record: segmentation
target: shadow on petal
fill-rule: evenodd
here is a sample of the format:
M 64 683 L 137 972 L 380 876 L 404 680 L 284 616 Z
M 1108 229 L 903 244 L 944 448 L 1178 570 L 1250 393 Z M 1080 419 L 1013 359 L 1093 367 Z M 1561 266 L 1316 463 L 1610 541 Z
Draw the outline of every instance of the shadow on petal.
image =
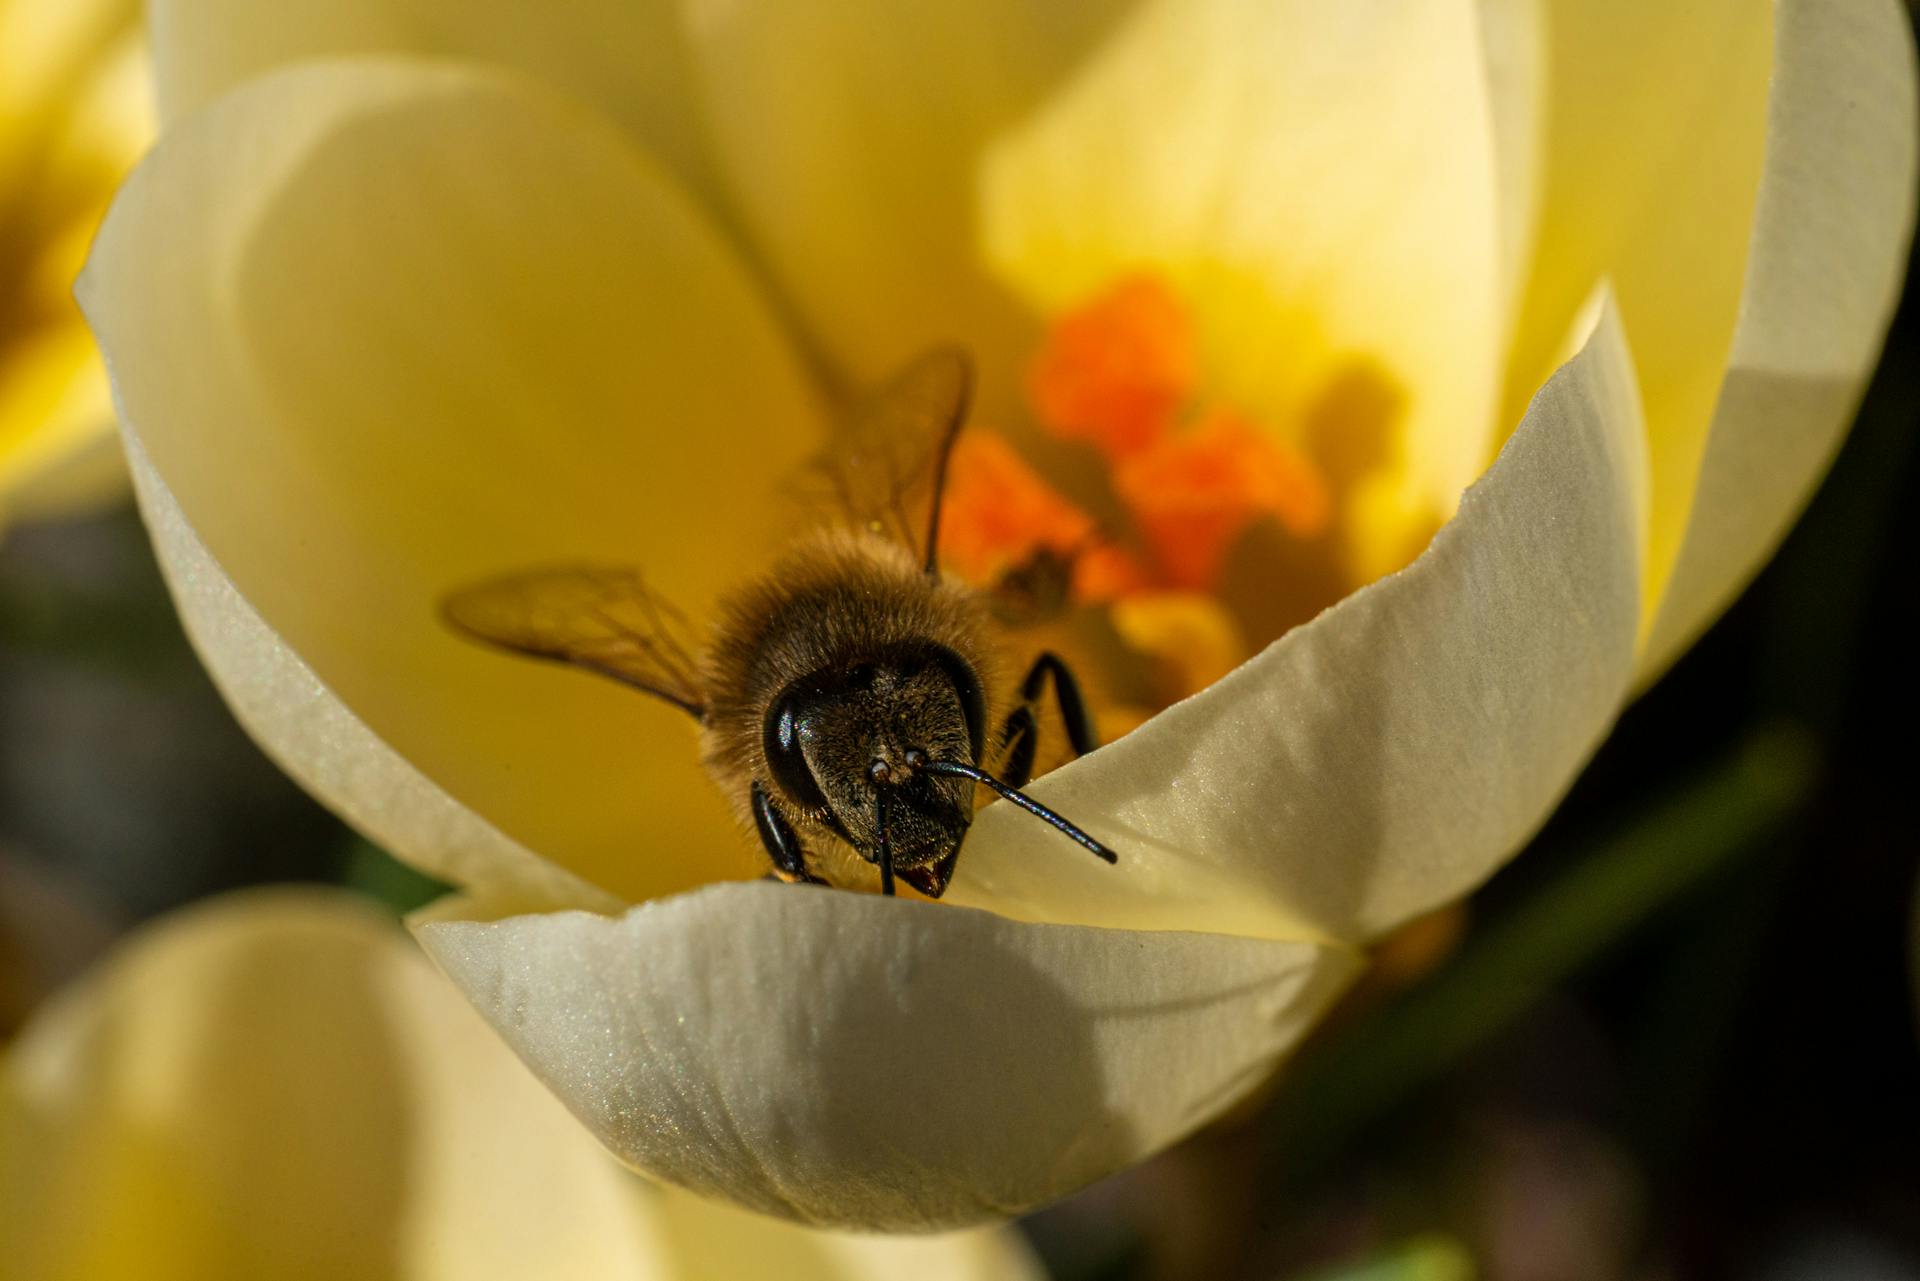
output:
M 1076 921 L 1134 929 L 1218 930 L 1264 937 L 1366 939 L 1473 888 L 1534 831 L 1607 729 L 1625 697 L 1635 658 L 1645 524 L 1645 456 L 1631 360 L 1616 314 L 1608 309 L 1586 348 L 1545 386 L 1499 459 L 1415 564 L 1352 595 L 1196 696 L 1163 712 L 1127 736 L 1038 780 L 1032 793 L 1120 851 L 1117 869 L 1054 855 L 1049 834 L 999 805 L 980 813 L 949 898 L 1027 920 Z
M 973 911 L 760 884 L 720 886 L 640 907 L 617 919 L 575 913 L 420 926 L 421 942 L 529 1064 L 618 1156 L 651 1174 L 749 1207 L 820 1225 L 923 1231 L 1017 1214 L 1067 1194 L 1193 1131 L 1264 1076 L 1352 975 L 1352 955 L 1311 946 L 1216 936 L 1025 925 Z

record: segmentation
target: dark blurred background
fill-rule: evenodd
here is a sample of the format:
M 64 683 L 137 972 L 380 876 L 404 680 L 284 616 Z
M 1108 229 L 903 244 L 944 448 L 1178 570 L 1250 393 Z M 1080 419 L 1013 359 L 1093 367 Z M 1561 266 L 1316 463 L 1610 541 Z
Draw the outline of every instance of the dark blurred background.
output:
M 1771 566 L 1666 678 L 1632 707 L 1546 831 L 1464 910 L 1424 923 L 1396 943 L 1387 964 L 1266 1097 L 1177 1150 L 1032 1219 L 1028 1229 L 1058 1278 L 1303 1277 L 1606 1281 L 1611 1278 L 1920 1279 L 1920 1062 L 1916 962 L 1920 588 L 1920 307 L 1911 279 L 1881 365 L 1835 469 Z M 355 837 L 287 782 L 233 724 L 179 634 L 136 517 L 127 512 L 10 532 L 0 544 L 0 1040 L 41 996 L 138 920 L 218 890 L 263 880 L 351 883 L 404 911 L 433 889 Z

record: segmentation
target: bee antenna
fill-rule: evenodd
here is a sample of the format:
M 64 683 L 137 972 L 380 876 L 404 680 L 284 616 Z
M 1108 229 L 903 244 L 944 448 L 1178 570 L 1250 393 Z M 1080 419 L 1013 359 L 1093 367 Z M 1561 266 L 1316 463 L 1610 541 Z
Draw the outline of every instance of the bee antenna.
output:
M 881 877 L 881 893 L 886 896 L 894 896 L 896 892 L 894 882 L 893 858 L 888 827 L 888 794 L 890 789 L 884 786 L 876 788 L 876 802 L 877 860 Z
M 1005 782 L 973 766 L 955 761 L 926 761 L 918 767 L 932 774 L 964 777 L 987 786 L 1003 798 L 1046 822 L 1109 864 L 1117 864 L 1117 854 L 1068 820 Z

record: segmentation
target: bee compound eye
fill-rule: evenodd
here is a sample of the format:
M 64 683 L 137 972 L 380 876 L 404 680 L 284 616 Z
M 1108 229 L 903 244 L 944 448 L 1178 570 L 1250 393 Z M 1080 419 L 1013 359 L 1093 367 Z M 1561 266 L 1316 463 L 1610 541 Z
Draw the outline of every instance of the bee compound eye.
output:
M 980 678 L 971 664 L 954 651 L 941 647 L 934 652 L 933 659 L 951 683 L 960 705 L 967 732 L 973 760 L 980 761 L 984 749 L 986 726 L 985 700 Z
M 795 693 L 787 693 L 777 700 L 770 709 L 764 726 L 763 747 L 775 783 L 794 804 L 813 810 L 828 810 L 827 801 L 804 754 L 803 743 L 810 714 Z

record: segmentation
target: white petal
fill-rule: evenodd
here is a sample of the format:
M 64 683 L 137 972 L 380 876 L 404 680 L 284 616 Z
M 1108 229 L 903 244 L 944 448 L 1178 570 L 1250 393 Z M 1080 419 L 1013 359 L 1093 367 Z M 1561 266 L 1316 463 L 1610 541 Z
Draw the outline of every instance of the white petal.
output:
M 1500 457 L 1418 562 L 1299 627 L 1231 675 L 1116 742 L 1047 776 L 1030 790 L 1119 851 L 1118 868 L 1098 864 L 1033 819 L 998 804 L 979 815 L 949 897 L 1025 919 L 1080 921 L 1149 929 L 1217 929 L 1264 936 L 1366 939 L 1469 891 L 1518 848 L 1549 813 L 1617 715 L 1633 672 L 1645 519 L 1645 451 L 1630 359 L 1610 306 L 1581 354 L 1544 387 Z
M 617 920 L 578 912 L 418 927 L 426 949 L 542 1078 L 620 1158 L 674 1183 L 808 1223 L 903 1231 L 950 1227 L 1023 1212 L 1125 1166 L 1185 1135 L 1263 1080 L 1355 970 L 1354 954 L 1300 943 L 1022 924 L 964 909 L 770 884 L 718 886 L 638 907 Z
M 1916 111 L 1914 50 L 1907 12 L 1892 0 L 1786 0 L 1776 8 L 1776 43 L 1766 156 L 1740 313 L 1701 468 L 1693 512 L 1667 592 L 1659 604 L 1643 665 L 1643 680 L 1663 671 L 1763 564 L 1800 511 L 1839 445 L 1876 356 L 1901 285 L 1914 218 Z

